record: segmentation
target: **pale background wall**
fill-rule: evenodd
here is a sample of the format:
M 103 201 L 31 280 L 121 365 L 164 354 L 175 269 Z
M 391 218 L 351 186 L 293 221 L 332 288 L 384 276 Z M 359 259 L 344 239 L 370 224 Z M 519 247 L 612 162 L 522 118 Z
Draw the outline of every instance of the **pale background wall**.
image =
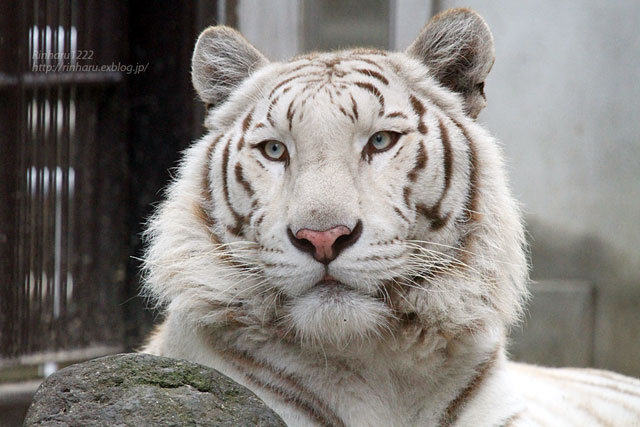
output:
M 302 22 L 300 18 L 301 14 L 301 2 L 296 0 L 240 0 L 238 4 L 237 12 L 238 16 L 238 25 L 243 34 L 248 39 L 260 50 L 272 60 L 283 60 L 295 55 L 301 51 L 301 45 L 299 35 Z
M 430 15 L 450 7 L 467 6 L 479 12 L 488 21 L 495 38 L 497 59 L 486 86 L 489 107 L 478 117 L 503 144 L 514 192 L 525 210 L 531 244 L 532 278 L 543 283 L 532 286 L 534 297 L 524 331 L 515 331 L 513 353 L 517 359 L 557 365 L 593 365 L 640 376 L 640 170 L 640 1 L 521 1 L 515 2 L 478 0 L 458 1 L 420 1 L 416 0 L 362 1 L 277 0 L 269 3 L 268 12 L 260 9 L 258 0 L 240 0 L 240 29 L 260 48 L 280 59 L 302 50 L 363 44 L 387 48 L 406 48 Z M 257 15 L 268 19 L 243 18 L 243 13 Z M 277 25 L 280 39 L 272 38 Z

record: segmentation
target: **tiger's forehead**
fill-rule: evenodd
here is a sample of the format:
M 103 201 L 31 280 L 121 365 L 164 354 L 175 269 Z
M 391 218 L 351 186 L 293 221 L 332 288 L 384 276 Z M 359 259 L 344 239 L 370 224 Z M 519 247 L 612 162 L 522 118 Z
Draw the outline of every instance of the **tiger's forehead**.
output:
M 329 132 L 349 132 L 359 128 L 367 128 L 379 117 L 385 117 L 387 113 L 410 108 L 407 88 L 395 71 L 394 63 L 387 56 L 386 51 L 352 50 L 327 53 L 318 53 L 294 58 L 289 63 L 279 64 L 271 70 L 271 77 L 261 89 L 264 102 L 257 110 L 273 128 L 277 128 L 297 134 L 311 132 L 312 135 L 323 130 Z
M 332 53 L 315 53 L 297 57 L 285 64 L 280 71 L 268 98 L 272 98 L 281 88 L 283 92 L 292 85 L 303 83 L 317 87 L 328 85 L 334 85 L 338 88 L 346 89 L 345 85 L 359 76 L 372 78 L 384 85 L 389 85 L 389 80 L 385 76 L 391 71 L 387 64 L 385 51 L 352 50 Z

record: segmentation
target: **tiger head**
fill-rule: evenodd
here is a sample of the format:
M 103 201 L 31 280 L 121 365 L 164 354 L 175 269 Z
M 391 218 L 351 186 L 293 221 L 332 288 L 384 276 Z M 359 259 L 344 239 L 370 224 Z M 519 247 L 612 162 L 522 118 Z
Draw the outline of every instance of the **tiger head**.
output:
M 342 346 L 355 340 L 382 338 L 410 322 L 451 334 L 475 328 L 504 327 L 517 319 L 525 293 L 526 269 L 520 215 L 505 182 L 499 146 L 474 120 L 485 104 L 483 85 L 494 59 L 492 35 L 482 18 L 467 9 L 457 9 L 435 16 L 404 53 L 361 49 L 309 54 L 283 62 L 270 62 L 234 29 L 213 26 L 201 33 L 193 57 L 193 85 L 207 107 L 207 134 L 189 149 L 164 202 L 149 224 L 146 289 L 170 310 L 179 312 L 201 325 L 258 325 L 301 343 Z

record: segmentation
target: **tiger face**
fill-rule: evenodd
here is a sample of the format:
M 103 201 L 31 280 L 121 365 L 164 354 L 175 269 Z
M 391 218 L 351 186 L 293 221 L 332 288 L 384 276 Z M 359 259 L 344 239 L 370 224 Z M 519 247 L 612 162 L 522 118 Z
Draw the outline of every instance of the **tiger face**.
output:
M 447 331 L 490 323 L 491 318 L 507 324 L 518 315 L 525 271 L 519 217 L 502 177 L 499 152 L 494 142 L 473 120 L 484 104 L 483 82 L 493 62 L 491 36 L 483 21 L 472 12 L 435 19 L 404 54 L 367 50 L 351 50 L 302 56 L 285 63 L 270 63 L 233 29 L 212 26 L 200 36 L 193 58 L 193 84 L 208 107 L 206 124 L 210 132 L 189 150 L 180 174 L 149 230 L 148 285 L 159 298 L 188 310 L 184 295 L 190 295 L 193 310 L 198 306 L 204 319 L 221 310 L 246 322 L 268 323 L 299 342 L 341 345 L 366 338 L 381 337 L 409 318 Z M 450 41 L 464 46 L 442 46 L 443 34 L 451 25 L 451 20 L 468 19 L 484 36 Z

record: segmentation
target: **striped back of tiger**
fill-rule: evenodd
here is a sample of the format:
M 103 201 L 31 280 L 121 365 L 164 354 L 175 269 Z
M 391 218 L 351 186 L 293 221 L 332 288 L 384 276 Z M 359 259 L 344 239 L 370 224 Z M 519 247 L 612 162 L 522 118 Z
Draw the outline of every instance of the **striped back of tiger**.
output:
M 521 422 L 528 421 L 522 425 L 542 426 L 634 426 L 640 424 L 640 380 L 598 369 L 558 368 L 547 368 L 515 363 L 510 365 L 512 380 L 517 383 L 528 406 L 519 416 Z

